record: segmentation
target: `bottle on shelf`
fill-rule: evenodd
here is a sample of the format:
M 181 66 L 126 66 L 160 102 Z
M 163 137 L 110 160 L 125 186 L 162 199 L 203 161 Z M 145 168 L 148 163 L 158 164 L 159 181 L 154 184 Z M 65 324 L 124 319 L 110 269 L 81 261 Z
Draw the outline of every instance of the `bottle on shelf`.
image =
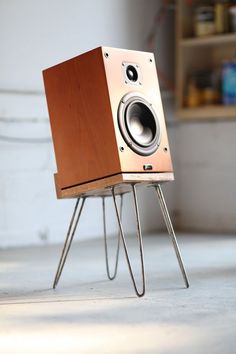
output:
M 201 105 L 201 95 L 200 91 L 197 86 L 195 80 L 192 78 L 191 78 L 188 83 L 187 90 L 186 101 L 186 105 L 191 108 L 193 108 L 197 107 Z
M 228 60 L 223 62 L 222 75 L 222 98 L 223 104 L 228 105 L 236 105 L 236 59 L 231 59 L 233 60 Z
M 220 0 L 215 0 L 214 11 L 214 15 L 215 21 L 214 19 L 215 27 L 215 32 L 216 34 L 220 34 L 229 32 L 229 3 L 228 1 Z
M 229 16 L 230 28 L 231 32 L 236 32 L 236 1 L 230 3 L 229 12 Z

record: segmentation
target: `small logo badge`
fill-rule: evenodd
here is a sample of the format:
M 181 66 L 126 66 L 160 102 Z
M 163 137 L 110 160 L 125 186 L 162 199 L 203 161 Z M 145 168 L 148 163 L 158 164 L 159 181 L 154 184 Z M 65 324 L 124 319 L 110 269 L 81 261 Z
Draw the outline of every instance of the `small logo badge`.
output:
M 152 170 L 153 168 L 154 167 L 150 164 L 145 164 L 144 166 L 143 164 L 143 168 L 146 172 L 148 170 Z

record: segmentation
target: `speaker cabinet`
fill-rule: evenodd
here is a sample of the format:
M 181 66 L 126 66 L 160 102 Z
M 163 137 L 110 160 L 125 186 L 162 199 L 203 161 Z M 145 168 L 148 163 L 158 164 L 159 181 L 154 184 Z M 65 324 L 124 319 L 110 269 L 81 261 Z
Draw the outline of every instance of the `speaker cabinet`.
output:
M 154 57 L 152 53 L 127 50 L 105 47 L 100 47 L 54 66 L 43 71 L 44 81 L 58 171 L 57 176 L 58 189 L 62 190 L 122 174 L 138 174 L 145 179 L 148 174 L 172 173 L 173 171 L 156 69 Z

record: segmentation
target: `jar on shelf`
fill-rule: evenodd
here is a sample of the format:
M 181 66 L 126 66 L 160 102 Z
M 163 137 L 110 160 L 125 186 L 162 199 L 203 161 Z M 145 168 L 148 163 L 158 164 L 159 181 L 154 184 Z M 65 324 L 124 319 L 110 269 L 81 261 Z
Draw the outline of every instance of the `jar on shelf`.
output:
M 189 108 L 192 108 L 197 107 L 201 105 L 201 93 L 196 84 L 195 80 L 192 78 L 191 78 L 188 83 L 187 87 L 186 104 Z
M 213 105 L 219 103 L 221 99 L 220 94 L 220 75 L 221 71 L 217 68 L 212 69 L 195 72 L 195 73 L 191 75 L 188 81 L 186 103 L 188 107 L 195 107 L 207 105 Z
M 195 26 L 194 24 L 195 30 L 195 36 L 200 37 L 214 34 L 215 32 L 215 21 L 214 10 L 214 6 L 208 5 L 210 6 L 198 6 L 195 11 L 195 22 L 194 20 Z

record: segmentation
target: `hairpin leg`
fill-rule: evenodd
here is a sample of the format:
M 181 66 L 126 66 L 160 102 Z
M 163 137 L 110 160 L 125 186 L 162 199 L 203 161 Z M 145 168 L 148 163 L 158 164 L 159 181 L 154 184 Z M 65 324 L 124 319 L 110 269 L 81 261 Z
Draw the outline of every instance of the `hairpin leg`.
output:
M 155 190 L 156 190 L 160 205 L 164 219 L 168 232 L 171 237 L 174 248 L 176 255 L 182 274 L 185 284 L 188 289 L 189 285 L 189 284 L 187 276 L 180 252 L 175 234 L 171 220 L 169 214 L 164 197 L 162 191 L 161 187 L 159 184 L 155 186 Z
M 140 297 L 142 297 L 145 293 L 145 275 L 144 262 L 143 249 L 142 236 L 140 224 L 140 220 L 139 215 L 137 198 L 135 185 L 132 185 L 133 198 L 134 202 L 135 211 L 137 227 L 137 235 L 139 246 L 140 255 L 141 261 L 142 283 L 142 289 L 140 292 L 137 287 L 135 278 L 133 273 L 129 255 L 125 238 L 122 225 L 121 219 L 118 210 L 115 193 L 115 186 L 112 187 L 112 193 L 115 209 L 121 237 L 123 244 L 125 252 L 127 262 L 130 274 L 132 280 L 136 295 Z
M 105 197 L 102 197 L 103 216 L 103 220 L 104 238 L 105 253 L 106 269 L 107 275 L 109 280 L 114 280 L 117 274 L 118 264 L 119 257 L 120 243 L 120 230 L 117 236 L 117 243 L 116 254 L 115 265 L 113 275 L 111 275 L 109 263 L 108 249 L 107 242 L 107 238 L 106 221 L 105 202 Z M 120 208 L 120 213 L 119 211 L 120 218 L 122 221 L 122 216 L 123 200 L 123 196 L 121 193 Z
M 61 275 L 68 253 L 70 249 L 77 226 L 80 218 L 85 201 L 85 198 L 81 198 L 82 200 L 79 210 L 78 209 L 80 198 L 78 198 L 76 202 L 75 206 L 70 223 L 68 230 L 66 239 L 64 245 L 59 263 L 54 281 L 53 286 L 54 290 L 55 289 L 57 285 Z

